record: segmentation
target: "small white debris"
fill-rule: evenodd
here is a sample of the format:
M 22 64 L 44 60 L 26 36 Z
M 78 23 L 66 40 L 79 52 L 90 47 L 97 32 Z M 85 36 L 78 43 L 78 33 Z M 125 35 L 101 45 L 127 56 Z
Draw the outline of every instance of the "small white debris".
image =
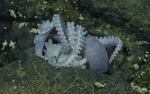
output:
M 8 44 L 6 40 L 2 43 L 2 49 L 3 51 Z
M 25 22 L 23 22 L 19 24 L 18 27 L 18 28 L 22 28 L 23 26 L 27 26 L 27 23 Z
M 68 0 L 63 0 L 66 2 L 68 2 Z
M 28 32 L 34 33 L 38 33 L 40 31 L 38 29 L 34 28 L 33 28 Z
M 38 16 L 34 16 L 35 19 L 39 17 Z
M 138 56 L 138 58 L 141 62 L 142 58 Z
M 150 52 L 149 51 L 145 51 L 146 54 L 149 54 Z
M 138 29 L 143 30 L 143 28 L 141 27 Z
M 19 60 L 18 60 L 19 64 L 23 61 Z
M 13 82 L 15 82 L 14 78 L 12 81 Z
M 18 86 L 14 86 L 13 89 L 16 89 L 17 87 Z
M 144 62 L 147 62 L 147 59 L 144 58 L 144 60 L 143 58 Z
M 145 44 L 149 44 L 149 42 L 147 41 L 140 41 L 136 42 L 136 44 L 141 45 Z
M 95 82 L 94 85 L 99 88 L 104 88 L 106 84 L 103 84 L 99 82 Z
M 15 2 L 11 2 L 9 3 L 13 5 L 14 3 Z
M 135 64 L 133 65 L 136 70 L 139 69 L 139 65 L 137 64 Z
M 10 41 L 9 46 L 10 48 L 14 49 L 15 47 L 16 42 Z
M 15 18 L 17 18 L 17 17 L 14 10 L 9 10 L 11 16 Z
M 26 18 L 26 16 L 23 16 L 23 18 Z
M 80 20 L 84 20 L 84 17 L 80 14 L 79 18 Z
M 48 2 L 46 1 L 44 1 L 43 4 L 48 4 Z
M 142 77 L 145 73 L 143 70 L 141 73 L 141 75 Z
M 145 54 L 145 57 L 148 58 L 150 56 L 147 54 Z
M 20 13 L 19 12 L 19 17 L 23 17 L 24 16 Z
M 141 94 L 144 94 L 148 92 L 148 89 L 144 87 L 140 87 L 140 86 L 134 84 L 136 83 L 132 82 L 131 85 L 132 89 L 136 91 Z
M 148 92 L 148 89 L 144 87 L 143 87 L 140 89 L 144 92 Z
M 3 27 L 5 31 L 6 29 L 8 28 L 4 26 L 5 27 Z

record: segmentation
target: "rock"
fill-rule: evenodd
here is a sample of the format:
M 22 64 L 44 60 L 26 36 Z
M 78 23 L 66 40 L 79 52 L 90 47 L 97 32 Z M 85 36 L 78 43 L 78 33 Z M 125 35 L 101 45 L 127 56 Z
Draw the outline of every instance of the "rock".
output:
M 124 2 L 123 2 L 119 0 L 113 0 L 109 1 L 103 0 L 105 1 L 95 0 L 78 0 L 75 6 L 77 6 L 81 12 L 87 12 L 93 17 L 97 19 L 101 19 L 104 21 L 105 21 L 110 24 L 114 25 L 118 27 L 118 26 L 124 29 L 125 30 L 130 34 L 131 33 L 136 34 L 136 37 L 140 39 L 143 39 L 147 41 L 150 41 L 150 36 L 149 38 L 150 32 L 149 34 L 150 28 L 150 18 L 149 14 L 150 2 L 147 0 L 139 0 L 138 2 L 135 0 L 134 1 L 128 0 Z M 102 22 L 99 20 L 97 20 L 97 22 Z

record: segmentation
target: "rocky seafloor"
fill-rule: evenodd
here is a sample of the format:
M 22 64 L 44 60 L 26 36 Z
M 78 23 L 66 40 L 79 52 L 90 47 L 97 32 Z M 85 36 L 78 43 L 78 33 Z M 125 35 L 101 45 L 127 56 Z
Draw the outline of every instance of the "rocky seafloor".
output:
M 150 26 L 150 0 L 83 0 L 0 0 L 0 94 L 149 94 L 150 92 Z M 102 74 L 92 70 L 87 69 L 73 68 L 56 68 L 52 66 L 45 61 L 35 56 L 34 51 L 34 47 L 33 40 L 36 34 L 37 24 L 47 19 L 51 20 L 51 17 L 55 14 L 59 14 L 63 18 L 65 22 L 72 21 L 85 27 L 90 34 L 97 36 L 110 36 L 112 35 L 120 37 L 124 43 L 122 51 L 117 55 L 117 57 L 109 67 L 109 72 L 106 74 Z M 108 48 L 109 54 L 113 51 L 113 48 Z M 4 44 L 6 45 L 4 48 Z

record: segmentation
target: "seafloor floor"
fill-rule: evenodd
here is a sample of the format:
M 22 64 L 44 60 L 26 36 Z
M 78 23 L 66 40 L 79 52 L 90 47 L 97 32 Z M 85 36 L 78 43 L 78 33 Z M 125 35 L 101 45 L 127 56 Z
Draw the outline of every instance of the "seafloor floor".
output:
M 126 0 L 124 1 L 118 0 L 56 0 L 0 0 L 0 94 L 149 94 L 150 92 L 150 43 L 150 1 L 148 0 Z M 79 68 L 56 68 L 48 64 L 48 63 L 34 55 L 34 48 L 33 39 L 36 32 L 37 24 L 46 19 L 50 20 L 52 16 L 57 13 L 61 15 L 66 21 L 73 21 L 86 27 L 89 33 L 98 36 L 108 36 L 112 35 L 120 37 L 124 43 L 123 50 L 119 53 L 117 57 L 109 67 L 109 74 L 100 74 L 88 69 L 84 70 Z M 6 40 L 7 45 L 3 48 L 3 44 Z M 108 52 L 111 53 L 113 49 L 111 47 Z

